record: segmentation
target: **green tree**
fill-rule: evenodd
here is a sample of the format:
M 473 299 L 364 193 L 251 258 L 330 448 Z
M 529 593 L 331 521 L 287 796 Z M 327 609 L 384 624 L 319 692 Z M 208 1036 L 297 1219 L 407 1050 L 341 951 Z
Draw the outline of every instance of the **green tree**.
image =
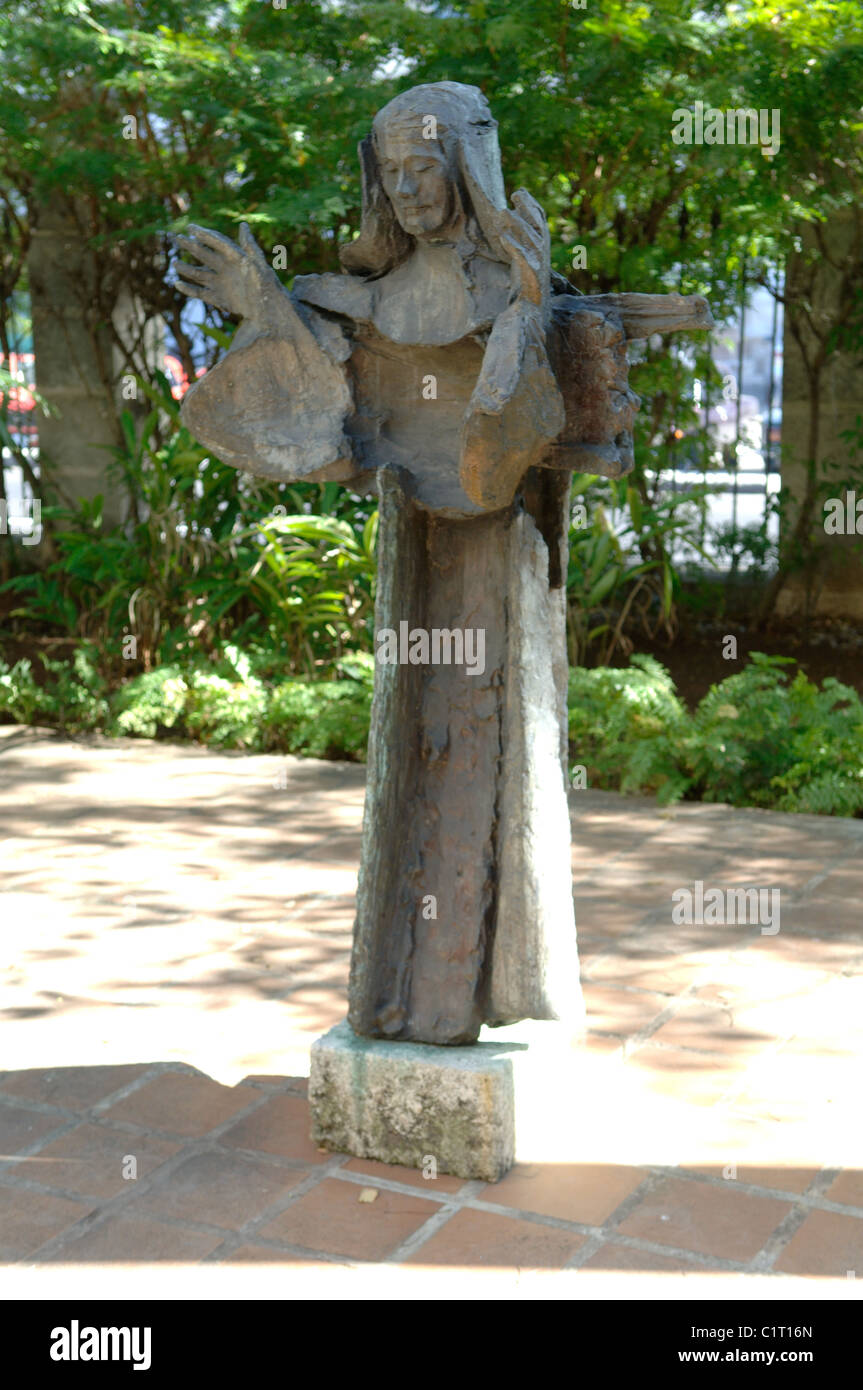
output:
M 122 282 L 148 321 L 169 323 L 190 376 L 193 368 L 189 318 L 170 280 L 170 234 L 194 219 L 230 233 L 246 219 L 269 254 L 283 247 L 286 272 L 337 269 L 337 242 L 356 231 L 360 209 L 356 145 L 379 106 L 405 85 L 447 78 L 478 84 L 485 92 L 499 121 L 508 191 L 525 184 L 548 210 L 555 266 L 585 292 L 636 288 L 706 293 L 719 320 L 737 308 L 742 272 L 755 281 L 799 246 L 800 223 L 818 224 L 861 200 L 860 99 L 863 21 L 859 0 L 741 0 L 737 4 L 676 0 L 591 0 L 582 11 L 567 0 L 356 0 L 286 0 L 284 8 L 250 0 L 9 0 L 0 15 L 0 200 L 7 234 L 0 320 L 13 287 L 26 288 L 26 250 L 39 209 L 51 198 L 67 199 L 104 273 L 94 290 L 93 331 L 115 334 L 118 366 L 106 372 L 105 391 L 116 401 L 116 379 L 137 348 L 111 320 L 111 297 Z M 702 344 L 644 356 L 633 377 L 644 402 L 631 493 L 644 513 L 659 503 L 654 474 L 671 459 L 677 431 L 694 427 L 691 381 L 696 372 L 714 390 Z M 758 146 L 675 145 L 671 137 L 674 111 L 700 101 L 717 107 L 780 110 L 782 143 L 773 156 Z M 669 550 L 660 529 L 642 539 L 642 559 L 666 570 Z M 859 265 L 848 266 L 849 286 L 857 283 Z

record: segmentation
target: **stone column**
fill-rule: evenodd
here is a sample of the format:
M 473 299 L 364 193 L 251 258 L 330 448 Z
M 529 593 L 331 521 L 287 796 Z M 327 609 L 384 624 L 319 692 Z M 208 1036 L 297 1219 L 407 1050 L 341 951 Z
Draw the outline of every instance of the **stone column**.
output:
M 824 514 L 819 505 L 815 515 L 818 539 L 817 562 L 811 577 L 791 573 L 779 598 L 776 611 L 784 615 L 799 613 L 807 605 L 807 582 L 810 587 L 809 599 L 815 613 L 855 621 L 863 620 L 863 561 L 853 552 L 863 536 L 863 514 L 860 519 L 860 535 L 828 534 L 821 530 Z M 812 273 L 799 255 L 790 259 L 786 279 L 786 300 L 806 295 L 811 305 L 811 315 L 819 336 L 829 332 L 848 306 L 841 267 L 861 263 L 861 210 L 849 209 L 835 215 L 820 231 L 830 260 L 821 255 Z M 850 462 L 849 447 L 840 433 L 851 428 L 863 408 L 863 354 L 851 345 L 830 355 L 820 377 L 817 461 Z M 806 461 L 812 414 L 808 377 L 799 345 L 789 327 L 790 311 L 785 310 L 782 445 L 782 484 L 790 489 L 794 499 L 801 499 L 806 489 Z M 816 232 L 808 225 L 801 230 L 805 257 L 817 248 Z M 840 469 L 832 495 L 846 496 L 847 475 Z M 818 351 L 815 335 L 803 324 L 804 340 L 810 355 Z M 863 486 L 856 484 L 856 498 L 863 502 Z M 788 525 L 793 526 L 797 514 L 793 504 Z M 858 455 L 857 464 L 863 466 L 863 455 Z
M 80 229 L 73 205 L 59 193 L 31 208 L 33 227 L 28 261 L 37 388 L 60 413 L 38 419 L 40 454 L 50 469 L 62 501 L 103 495 L 106 526 L 125 520 L 128 501 L 109 481 L 107 472 L 112 456 L 107 450 L 121 443 L 118 417 L 124 407 L 138 414 L 134 400 L 122 400 L 120 379 L 125 367 L 108 325 L 99 325 L 94 303 L 101 268 L 99 258 Z M 135 306 L 127 289 L 113 295 L 113 320 L 124 340 L 132 335 Z M 149 358 L 156 359 L 159 333 L 151 334 Z

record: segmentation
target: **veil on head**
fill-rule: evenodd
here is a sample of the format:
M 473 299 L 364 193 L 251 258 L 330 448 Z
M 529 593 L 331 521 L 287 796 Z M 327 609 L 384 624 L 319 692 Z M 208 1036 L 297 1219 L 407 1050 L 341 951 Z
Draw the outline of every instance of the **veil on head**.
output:
M 390 121 L 414 125 L 421 130 L 425 117 L 435 117 L 438 143 L 449 153 L 463 185 L 458 189 L 466 211 L 474 216 L 488 244 L 493 244 L 492 228 L 484 228 L 481 208 L 471 206 L 463 178 L 467 172 L 495 208 L 503 209 L 506 205 L 497 129 L 486 98 L 477 87 L 448 81 L 416 86 L 392 99 L 375 117 L 371 135 L 359 144 L 362 179 L 362 216 L 359 236 L 339 252 L 344 270 L 375 279 L 407 259 L 415 241 L 398 223 L 382 182 L 378 150 L 379 135 Z

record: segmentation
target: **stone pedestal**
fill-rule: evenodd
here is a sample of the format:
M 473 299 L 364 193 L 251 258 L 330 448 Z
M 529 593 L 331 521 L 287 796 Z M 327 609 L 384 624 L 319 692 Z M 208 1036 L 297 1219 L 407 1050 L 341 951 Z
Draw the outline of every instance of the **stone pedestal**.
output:
M 526 1044 L 507 1040 L 479 1042 L 471 1046 L 453 1047 L 370 1039 L 358 1035 L 343 1021 L 312 1045 L 309 1094 L 312 1116 L 312 1139 L 319 1145 L 338 1152 L 421 1169 L 433 1157 L 438 1172 L 495 1182 L 513 1165 L 515 1148 L 515 1064 L 527 1051 Z

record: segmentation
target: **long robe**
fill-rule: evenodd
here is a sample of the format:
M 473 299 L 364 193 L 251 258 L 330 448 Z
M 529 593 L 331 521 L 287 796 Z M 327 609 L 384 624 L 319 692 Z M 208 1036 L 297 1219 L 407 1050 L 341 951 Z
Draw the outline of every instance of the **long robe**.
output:
M 565 608 L 569 469 L 624 473 L 631 464 L 631 398 L 590 377 L 591 361 L 583 347 L 598 333 L 624 353 L 624 330 L 613 312 L 600 313 L 568 295 L 555 298 L 546 335 L 513 306 L 454 342 L 429 346 L 393 342 L 366 315 L 368 295 L 355 277 L 302 277 L 280 319 L 262 331 L 244 323 L 225 358 L 190 390 L 183 405 L 183 420 L 201 442 L 238 467 L 284 481 L 336 479 L 357 490 L 378 487 L 380 515 L 376 629 L 484 629 L 485 670 L 471 675 L 466 665 L 378 665 L 376 673 L 350 987 L 349 1022 L 360 1035 L 445 1044 L 473 1042 L 483 1022 L 494 1025 L 525 1018 L 582 1020 L 572 892 L 566 778 L 567 742 Z M 595 394 L 600 385 L 606 405 L 593 421 L 575 397 Z

